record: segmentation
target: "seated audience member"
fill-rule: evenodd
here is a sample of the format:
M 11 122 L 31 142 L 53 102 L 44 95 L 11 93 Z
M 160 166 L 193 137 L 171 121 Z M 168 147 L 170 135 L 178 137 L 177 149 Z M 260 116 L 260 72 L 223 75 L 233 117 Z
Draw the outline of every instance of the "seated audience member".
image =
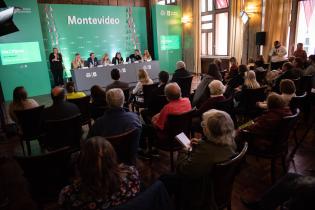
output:
M 280 83 L 280 92 L 282 97 L 285 102 L 286 106 L 289 106 L 291 99 L 297 95 L 295 94 L 296 90 L 295 85 L 293 81 L 288 79 L 283 79 Z M 257 105 L 258 107 L 263 109 L 267 109 L 267 102 L 258 102 Z
M 249 59 L 248 57 L 248 62 L 247 66 L 249 70 L 254 70 L 255 64 L 255 60 L 254 59 L 250 57 Z
M 93 125 L 89 132 L 88 137 L 98 136 L 102 136 L 106 137 L 121 134 L 130 130 L 136 128 L 140 130 L 141 126 L 140 120 L 137 114 L 132 112 L 126 112 L 123 106 L 125 99 L 124 94 L 122 90 L 117 88 L 113 88 L 106 92 L 106 100 L 108 105 L 108 109 L 104 112 L 103 116 L 97 119 Z
M 142 69 L 139 69 L 138 74 L 138 83 L 137 83 L 135 88 L 132 90 L 132 94 L 135 95 L 137 103 L 138 102 L 142 102 L 144 101 L 143 94 L 143 85 L 148 85 L 153 84 L 153 82 L 151 78 L 149 76 L 146 70 Z
M 213 182 L 211 179 L 211 172 L 215 164 L 228 160 L 236 155 L 236 145 L 234 141 L 234 124 L 230 116 L 225 112 L 213 109 L 203 114 L 203 118 L 202 125 L 205 138 L 201 139 L 193 139 L 191 142 L 192 150 L 183 155 L 178 158 L 177 165 L 176 175 L 178 183 L 176 187 L 175 192 L 180 199 L 179 201 L 184 210 L 199 209 L 218 209 L 214 199 Z M 166 185 L 168 187 L 167 182 Z
M 315 177 L 309 176 L 303 176 L 298 174 L 288 173 L 283 177 L 275 184 L 264 193 L 258 201 L 249 202 L 241 198 L 242 202 L 248 209 L 255 210 L 273 210 L 280 206 L 284 204 L 286 210 L 306 210 L 315 209 L 314 199 L 315 187 Z
M 105 53 L 101 61 L 101 65 L 106 65 L 111 64 L 111 63 L 108 53 Z
M 298 43 L 297 45 L 297 49 L 295 50 L 293 54 L 295 58 L 301 58 L 302 60 L 303 65 L 306 61 L 307 59 L 307 54 L 305 50 L 303 48 L 303 43 Z
M 113 81 L 113 82 L 106 87 L 106 91 L 107 91 L 113 88 L 118 88 L 125 89 L 129 88 L 129 84 L 125 82 L 120 81 L 120 73 L 118 69 L 115 68 L 111 70 L 111 77 Z
M 152 58 L 148 50 L 144 50 L 143 58 L 142 56 L 143 61 L 150 62 L 148 61 L 152 61 Z
M 222 64 L 222 60 L 218 58 L 217 58 L 213 60 L 213 63 L 217 65 L 218 68 L 220 73 L 221 73 L 222 78 L 223 78 L 224 68 L 223 70 Z
M 95 86 L 92 86 L 90 91 L 91 93 L 90 97 L 91 95 L 90 113 L 92 118 L 95 119 L 103 115 L 104 110 L 107 106 L 106 99 L 106 93 L 104 89 L 97 85 L 93 85 Z
M 95 58 L 95 53 L 91 52 L 90 55 L 90 56 L 87 60 L 88 67 L 94 67 L 98 65 L 98 62 L 96 56 Z
M 51 93 L 51 97 L 53 102 L 52 106 L 49 107 L 44 109 L 43 115 L 43 119 L 44 121 L 53 120 L 59 120 L 67 118 L 73 117 L 80 114 L 80 110 L 79 109 L 76 105 L 65 100 L 66 96 L 65 95 L 65 90 L 60 87 L 56 87 L 52 89 Z
M 170 83 L 166 85 L 165 90 L 165 94 L 169 103 L 165 105 L 161 111 L 152 118 L 152 124 L 157 128 L 160 130 L 163 130 L 169 114 L 179 114 L 187 112 L 191 110 L 191 106 L 190 102 L 188 98 L 182 98 L 181 95 L 181 90 L 177 83 Z
M 300 78 L 302 75 L 302 71 L 300 69 L 296 68 L 292 65 L 292 63 L 287 62 L 283 64 L 282 70 L 282 74 L 275 79 L 274 91 L 279 92 L 279 87 L 281 80 L 286 79 L 290 79 L 292 80 Z
M 159 83 L 157 88 L 153 90 L 152 91 L 151 95 L 152 95 L 151 99 L 149 102 L 148 108 L 141 111 L 141 115 L 146 124 L 150 124 L 152 116 L 157 113 L 155 107 L 159 106 L 158 102 L 159 103 L 160 103 L 157 98 L 159 96 L 161 96 L 165 94 L 164 91 L 165 87 L 167 84 L 169 79 L 169 75 L 168 72 L 164 71 L 161 71 L 159 74 Z
M 131 54 L 126 60 L 127 62 L 131 61 L 129 62 L 133 63 L 137 61 L 141 61 L 142 59 L 141 55 L 140 50 L 136 49 L 134 52 L 134 54 Z
M 120 52 L 116 52 L 115 56 L 112 60 L 112 64 L 116 65 L 124 63 L 124 61 L 122 57 Z
M 267 111 L 265 112 L 254 120 L 253 124 L 245 128 L 249 131 L 249 132 L 263 136 L 269 135 L 278 131 L 280 124 L 280 123 L 283 118 L 284 117 L 292 115 L 292 113 L 290 109 L 286 104 L 285 100 L 280 95 L 275 93 L 271 93 L 267 98 Z
M 260 87 L 260 85 L 257 81 L 256 79 L 256 75 L 254 71 L 252 70 L 247 71 L 249 72 L 245 72 L 245 76 L 244 83 L 242 87 L 242 89 L 256 89 Z
M 232 78 L 238 75 L 239 71 L 238 73 L 238 65 L 237 61 L 235 57 L 231 57 L 229 60 L 230 66 L 228 72 L 225 76 L 225 80 L 228 81 Z
M 231 78 L 226 85 L 226 90 L 225 95 L 229 97 L 230 96 L 234 94 L 236 88 L 241 88 L 239 87 L 243 86 L 244 82 L 245 73 L 249 71 L 248 70 L 247 66 L 242 64 L 238 68 L 238 74 Z
M 65 187 L 61 190 L 58 203 L 62 210 L 75 210 L 84 209 L 88 210 L 93 209 L 107 209 L 124 204 L 137 195 L 140 191 L 140 180 L 138 170 L 134 167 L 121 164 L 118 164 L 115 150 L 110 143 L 104 137 L 93 137 L 83 142 L 78 162 L 78 166 L 79 176 L 72 184 Z
M 190 72 L 186 70 L 186 64 L 182 61 L 178 61 L 176 64 L 176 70 L 173 75 L 172 80 L 172 82 L 176 81 L 176 79 L 184 78 L 192 75 L 191 74 Z
M 265 63 L 263 55 L 258 55 L 260 56 L 257 56 L 255 63 L 254 71 L 265 71 L 264 65 Z
M 77 54 L 76 52 L 75 57 L 71 64 L 71 69 L 78 69 L 83 67 L 84 66 L 84 62 L 81 58 L 80 54 L 78 52 Z
M 208 72 L 207 73 L 202 79 L 196 90 L 193 98 L 192 105 L 195 106 L 199 107 L 203 102 L 209 98 L 210 94 L 208 88 L 209 83 L 214 80 L 218 80 L 222 81 L 222 77 L 218 67 L 216 64 L 210 64 L 208 68 Z
M 205 112 L 213 108 L 214 108 L 215 104 L 218 102 L 225 100 L 225 98 L 223 95 L 225 91 L 225 87 L 221 81 L 217 80 L 213 80 L 208 86 L 208 87 L 210 91 L 210 96 L 205 102 L 201 104 L 200 108 L 197 110 L 196 115 L 201 116 Z
M 312 83 L 312 88 L 315 89 L 315 55 L 310 55 L 309 58 L 310 62 L 311 62 L 309 66 L 308 66 L 304 72 L 304 75 L 311 75 L 313 76 Z
M 75 89 L 74 84 L 71 80 L 71 82 L 68 82 L 66 85 L 66 89 L 67 93 L 66 95 L 66 99 L 75 99 L 84 97 L 87 95 L 83 92 L 77 92 Z
M 303 71 L 305 63 L 302 58 L 297 57 L 297 58 L 294 59 L 293 64 L 294 68 L 298 69 L 299 71 Z
M 27 93 L 23 86 L 18 86 L 20 87 L 16 87 L 13 92 L 13 101 L 10 103 L 9 108 L 9 114 L 12 120 L 16 122 L 17 122 L 17 119 L 15 114 L 14 111 L 16 111 L 30 109 L 40 106 L 39 105 L 34 99 L 29 99 L 27 95 Z

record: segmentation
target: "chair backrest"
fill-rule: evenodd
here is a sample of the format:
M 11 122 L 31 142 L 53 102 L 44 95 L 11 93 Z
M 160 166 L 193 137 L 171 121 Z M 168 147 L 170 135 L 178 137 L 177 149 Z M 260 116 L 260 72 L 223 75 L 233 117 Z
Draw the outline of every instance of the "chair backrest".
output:
M 157 95 L 152 97 L 152 100 L 148 108 L 153 114 L 159 113 L 164 106 L 168 103 L 168 101 L 165 95 Z
M 230 97 L 222 101 L 220 101 L 215 103 L 213 108 L 219 110 L 224 111 L 228 113 L 232 119 L 236 127 L 237 125 L 237 121 L 234 109 L 234 101 L 233 97 Z
M 182 97 L 189 97 L 191 92 L 191 87 L 193 76 L 192 74 L 191 76 L 178 78 L 174 79 L 173 82 L 175 82 L 179 85 L 181 89 Z
M 298 96 L 292 97 L 292 98 L 289 105 L 291 110 L 294 111 L 298 108 L 298 109 L 303 110 L 304 110 L 304 106 L 306 101 L 307 92 L 302 93 L 304 94 Z
M 18 123 L 23 133 L 23 138 L 27 140 L 31 140 L 38 137 L 41 133 L 42 114 L 44 109 L 44 105 L 29 109 L 19 111 L 15 111 L 16 116 L 18 120 Z
M 91 118 L 90 111 L 90 96 L 85 96 L 85 97 L 74 99 L 68 99 L 67 101 L 76 105 L 77 105 L 81 113 L 81 120 L 82 124 L 87 124 L 89 123 Z
M 45 147 L 49 150 L 54 150 L 62 147 L 67 146 L 79 147 L 82 134 L 81 115 L 77 115 L 72 117 L 59 120 L 55 120 L 47 121 L 44 122 L 44 130 L 45 134 L 44 137 L 44 141 Z
M 54 151 L 36 156 L 20 156 L 15 158 L 18 162 L 23 170 L 26 178 L 30 184 L 31 191 L 36 200 L 43 198 L 51 197 L 55 198 L 59 193 L 61 188 L 69 183 L 69 179 L 71 173 L 69 169 L 70 157 L 74 151 L 69 147 L 64 147 Z
M 186 136 L 190 137 L 190 132 L 191 128 L 192 118 L 194 115 L 196 111 L 195 107 L 194 109 L 191 110 L 187 112 L 180 114 L 174 114 L 168 115 L 168 118 L 166 123 L 165 130 L 169 138 L 172 139 L 177 135 L 182 132 L 183 132 L 187 135 Z
M 93 111 L 92 108 L 90 109 L 91 117 L 94 121 L 98 118 L 102 116 L 103 116 L 104 112 L 109 108 L 106 106 L 93 106 Z
M 138 144 L 140 136 L 140 132 L 138 129 L 134 128 L 134 129 L 128 131 L 124 133 L 117 135 L 108 137 L 104 137 L 114 146 L 119 162 L 124 163 L 128 165 L 134 165 L 136 164 L 136 160 Z
M 125 103 L 128 103 L 130 96 L 130 88 L 124 88 L 126 89 L 122 89 L 124 94 L 125 99 Z
M 150 101 L 152 96 L 152 91 L 157 88 L 158 88 L 158 83 L 152 83 L 154 84 L 147 85 L 143 85 L 143 91 L 144 103 L 144 107 L 148 107 Z
M 265 84 L 267 72 L 267 70 L 263 71 L 255 71 L 256 75 L 256 79 L 258 83 L 262 85 L 263 84 Z
M 226 161 L 225 162 L 216 164 L 213 170 L 210 174 L 214 184 L 214 189 L 215 199 L 216 203 L 219 208 L 219 209 L 223 209 L 227 207 L 231 202 L 231 198 L 232 194 L 234 180 L 240 169 L 240 166 L 244 159 L 248 148 L 248 144 L 246 141 L 241 151 L 237 156 L 230 160 Z
M 243 92 L 242 100 L 245 100 L 241 102 L 244 108 L 244 110 L 252 110 L 256 108 L 256 103 L 259 101 L 264 101 L 266 98 L 266 86 L 264 86 L 259 88 L 253 89 L 245 89 L 241 92 Z
M 294 82 L 296 89 L 296 93 L 299 94 L 301 90 L 301 78 L 295 78 L 297 79 L 292 79 L 293 83 Z
M 300 87 L 300 91 L 303 92 L 305 92 L 309 94 L 311 92 L 312 86 L 313 77 L 315 76 L 312 75 L 305 75 L 301 77 Z

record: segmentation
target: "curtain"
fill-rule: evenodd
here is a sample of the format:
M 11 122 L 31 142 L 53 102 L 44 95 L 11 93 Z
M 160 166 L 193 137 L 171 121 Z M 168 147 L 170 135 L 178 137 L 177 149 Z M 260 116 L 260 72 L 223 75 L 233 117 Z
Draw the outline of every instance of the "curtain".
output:
M 201 34 L 201 29 L 200 24 L 201 26 L 200 13 L 200 1 L 198 0 L 194 1 L 192 2 L 194 2 L 193 9 L 193 33 L 195 50 L 194 51 L 194 72 L 198 74 L 199 73 L 201 73 L 201 44 L 200 40 Z
M 306 22 L 307 26 L 307 30 L 309 29 L 310 25 L 309 26 L 310 22 L 315 6 L 315 0 L 305 0 L 307 1 L 303 1 L 303 3 L 305 15 Z
M 286 45 L 287 39 L 288 30 L 290 22 L 290 17 L 292 2 L 292 0 L 266 0 L 265 18 L 264 19 L 266 35 L 266 41 L 265 45 L 263 49 L 263 54 L 265 59 L 269 57 L 268 56 L 270 50 L 273 46 L 273 42 L 277 40 L 281 42 L 283 44 L 281 45 Z
M 230 49 L 229 55 L 232 56 L 236 57 L 237 60 L 240 64 L 241 60 L 243 47 L 243 31 L 244 25 L 241 20 L 240 15 L 240 13 L 242 9 L 242 0 L 232 0 L 231 3 L 230 28 L 230 33 L 229 37 Z

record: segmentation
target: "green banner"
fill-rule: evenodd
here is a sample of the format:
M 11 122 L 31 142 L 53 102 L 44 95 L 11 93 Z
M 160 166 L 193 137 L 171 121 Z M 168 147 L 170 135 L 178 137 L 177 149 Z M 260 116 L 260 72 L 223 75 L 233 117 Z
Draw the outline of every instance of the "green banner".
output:
M 11 100 L 14 88 L 18 86 L 24 86 L 27 90 L 30 96 L 43 95 L 50 92 L 50 84 L 44 49 L 41 27 L 39 18 L 37 2 L 36 0 L 4 0 L 8 7 L 15 6 L 23 8 L 22 10 L 14 14 L 13 21 L 20 31 L 0 37 L 0 80 L 3 88 L 5 100 Z
M 87 60 L 90 52 L 94 52 L 99 61 L 105 53 L 109 54 L 110 58 L 114 57 L 117 51 L 121 52 L 124 59 L 132 53 L 136 48 L 141 50 L 142 54 L 147 47 L 146 13 L 144 7 L 130 7 L 83 5 L 47 4 L 39 4 L 39 8 L 46 52 L 47 56 L 51 53 L 53 47 L 58 47 L 63 56 L 64 64 L 67 71 L 67 76 L 70 76 L 71 61 L 75 58 L 75 53 L 80 53 L 83 60 Z
M 152 8 L 152 19 L 154 42 L 154 50 L 155 58 L 160 61 L 161 70 L 165 70 L 169 72 L 169 73 L 173 73 L 176 68 L 176 62 L 182 59 L 182 49 L 181 45 L 182 35 L 181 11 L 179 6 L 161 5 L 154 5 Z

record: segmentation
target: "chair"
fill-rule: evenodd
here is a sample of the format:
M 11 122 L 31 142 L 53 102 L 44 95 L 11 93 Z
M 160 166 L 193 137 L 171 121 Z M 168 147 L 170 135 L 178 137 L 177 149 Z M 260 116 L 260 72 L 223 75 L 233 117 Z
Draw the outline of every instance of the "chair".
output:
M 133 104 L 132 105 L 132 110 L 136 109 L 137 112 L 139 112 L 139 109 L 142 108 L 147 108 L 149 104 L 151 99 L 152 91 L 157 88 L 158 88 L 158 83 L 152 83 L 154 84 L 147 85 L 143 85 L 143 102 L 139 102 L 134 100 Z
M 90 106 L 90 96 L 85 96 L 85 97 L 74 99 L 68 99 L 67 101 L 76 105 L 77 105 L 80 110 L 81 114 L 81 121 L 82 125 L 84 125 L 88 124 L 89 128 L 91 128 L 91 123 Z
M 234 123 L 235 127 L 237 127 L 237 121 L 234 109 L 234 101 L 233 97 L 230 97 L 222 101 L 220 101 L 215 103 L 213 108 L 219 110 L 224 111 L 229 114 L 232 119 Z
M 22 137 L 21 143 L 23 151 L 25 155 L 23 141 L 25 141 L 27 147 L 28 155 L 31 155 L 31 150 L 30 141 L 33 140 L 39 139 L 42 133 L 41 127 L 42 119 L 42 114 L 44 109 L 44 105 L 34 108 L 25 110 L 15 111 L 15 114 L 18 120 L 18 123 L 22 131 Z
M 266 91 L 267 87 L 265 86 L 255 89 L 246 89 L 242 90 L 242 97 L 239 105 L 237 109 L 236 110 L 237 114 L 245 116 L 250 118 L 254 118 L 257 117 L 257 113 L 259 112 L 257 108 L 256 103 L 260 101 L 264 101 L 266 98 Z
M 299 95 L 292 97 L 292 98 L 289 105 L 291 110 L 294 111 L 298 108 L 298 109 L 303 110 L 304 110 L 304 107 L 307 95 L 307 92 L 305 92 L 300 95 Z
M 211 174 L 213 180 L 214 186 L 214 195 L 216 203 L 218 207 L 218 209 L 222 209 L 222 210 L 226 208 L 229 210 L 231 210 L 231 205 L 232 195 L 233 185 L 235 178 L 240 170 L 240 167 L 245 158 L 245 155 L 247 151 L 248 147 L 248 143 L 246 141 L 241 151 L 237 156 L 230 160 L 226 161 L 225 162 L 216 164 Z
M 118 135 L 107 137 L 105 137 L 113 146 L 114 147 L 118 157 L 119 162 L 126 163 L 124 164 L 131 165 L 135 165 L 136 163 L 137 152 L 139 141 L 140 136 L 140 132 L 138 129 L 134 128 L 134 129 L 128 131 L 124 133 Z
M 311 92 L 312 86 L 313 75 L 305 75 L 301 77 L 300 90 L 302 92 L 307 92 L 308 95 Z
M 95 122 L 99 117 L 103 116 L 104 112 L 109 108 L 106 106 L 100 106 L 90 105 L 90 109 L 91 117 Z
M 181 89 L 182 97 L 189 97 L 191 92 L 191 87 L 193 76 L 194 75 L 189 76 L 180 78 L 173 79 L 173 82 L 175 82 L 179 85 Z
M 266 80 L 267 70 L 263 70 L 265 71 L 255 71 L 256 75 L 256 79 L 258 83 L 262 85 L 266 84 Z
M 169 115 L 163 132 L 158 132 L 159 139 L 158 138 L 157 145 L 156 145 L 159 149 L 170 152 L 170 161 L 171 171 L 174 171 L 174 152 L 178 151 L 182 149 L 182 145 L 175 140 L 175 136 L 182 132 L 183 132 L 187 135 L 186 136 L 190 137 L 190 132 L 191 128 L 192 118 L 194 116 L 196 109 L 192 109 L 192 110 L 181 114 L 173 115 Z
M 50 201 L 55 200 L 59 193 L 62 188 L 69 183 L 70 174 L 71 174 L 69 166 L 70 158 L 71 154 L 75 151 L 69 147 L 65 147 L 48 153 L 35 156 L 19 156 L 15 158 L 23 170 L 26 178 L 30 184 L 31 192 L 33 198 L 38 201 L 45 203 L 45 201 L 50 200 Z
M 155 114 L 159 113 L 164 106 L 168 103 L 168 101 L 165 95 L 156 95 L 158 96 L 153 96 L 151 102 L 151 103 L 148 107 L 149 110 L 154 114 Z
M 46 149 L 50 151 L 58 149 L 65 146 L 70 146 L 74 147 L 79 148 L 82 134 L 81 115 L 77 115 L 72 117 L 59 120 L 52 120 L 44 122 L 44 132 L 43 141 Z
M 293 83 L 294 82 L 296 89 L 296 93 L 299 95 L 301 91 L 301 78 L 295 78 L 297 79 L 292 79 Z
M 275 180 L 275 165 L 278 158 L 282 158 L 282 165 L 284 173 L 287 170 L 286 165 L 286 158 L 288 151 L 288 141 L 290 133 L 294 128 L 297 122 L 300 111 L 298 108 L 294 114 L 283 118 L 281 122 L 279 127 L 278 132 L 268 134 L 260 135 L 252 133 L 246 130 L 242 131 L 247 142 L 252 142 L 258 139 L 264 139 L 272 143 L 269 148 L 262 150 L 258 148 L 252 148 L 250 143 L 249 148 L 248 154 L 254 155 L 254 156 L 271 160 L 271 179 L 273 184 Z
M 130 88 L 124 88 L 126 89 L 122 89 L 124 94 L 125 99 L 124 106 L 124 107 L 128 108 L 130 95 Z

